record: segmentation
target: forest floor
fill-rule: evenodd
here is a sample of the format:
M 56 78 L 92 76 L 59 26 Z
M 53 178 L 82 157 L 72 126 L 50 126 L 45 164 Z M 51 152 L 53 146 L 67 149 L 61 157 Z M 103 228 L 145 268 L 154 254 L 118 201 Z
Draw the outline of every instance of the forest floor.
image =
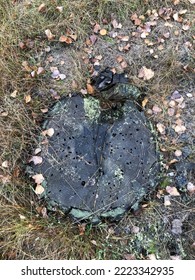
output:
M 143 259 L 195 259 L 195 180 L 193 163 L 195 163 L 195 61 L 193 44 L 195 40 L 194 0 L 172 0 L 164 1 L 158 0 L 112 1 L 106 0 L 96 1 L 88 0 L 80 1 L 34 0 L 14 1 L 9 0 L 0 2 L 0 72 L 0 214 L 0 259 Z M 59 209 L 55 213 L 48 211 L 46 203 L 35 194 L 33 180 L 25 175 L 25 169 L 35 150 L 37 138 L 48 109 L 62 97 L 76 91 L 84 94 L 92 94 L 90 79 L 96 69 L 104 69 L 108 67 L 119 73 L 126 72 L 132 84 L 144 91 L 146 96 L 142 104 L 143 110 L 156 129 L 164 174 L 164 179 L 157 188 L 140 206 L 140 210 L 134 213 L 129 211 L 118 223 L 105 221 L 97 225 L 84 223 L 77 224 Z

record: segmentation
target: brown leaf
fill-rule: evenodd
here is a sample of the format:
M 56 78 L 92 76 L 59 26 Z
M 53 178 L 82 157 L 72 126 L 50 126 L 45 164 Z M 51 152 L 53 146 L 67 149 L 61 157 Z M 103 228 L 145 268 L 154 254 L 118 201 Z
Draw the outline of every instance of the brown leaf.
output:
M 79 235 L 82 235 L 80 236 L 84 235 L 86 229 L 86 225 L 88 224 L 85 223 L 80 224 L 78 225 L 79 231 Z
M 94 89 L 92 85 L 88 83 L 87 82 L 86 88 L 87 86 L 87 92 L 88 94 L 92 94 L 93 95 L 95 90 Z
M 91 42 L 93 46 L 97 40 L 97 36 L 93 34 L 93 35 L 90 36 L 89 44 L 90 43 L 91 45 Z
M 99 24 L 97 23 L 94 25 L 93 32 L 97 34 L 101 28 Z
M 102 29 L 99 31 L 100 35 L 105 36 L 107 34 L 107 30 L 106 29 Z
M 152 110 L 154 114 L 158 114 L 158 113 L 162 112 L 162 109 L 156 105 L 154 105 L 152 109 Z
M 41 152 L 41 148 L 36 148 L 34 152 L 35 155 L 39 154 Z
M 19 42 L 19 46 L 22 50 L 26 48 L 26 46 L 23 42 Z
M 68 44 L 71 44 L 73 41 L 71 38 L 64 35 L 62 35 L 61 37 L 60 35 L 59 42 L 60 42 Z
M 130 44 L 128 43 L 127 45 L 123 47 L 123 50 L 128 51 L 130 48 Z
M 48 112 L 48 108 L 42 108 L 40 109 L 42 113 L 47 113 Z
M 144 66 L 140 69 L 138 76 L 139 78 L 143 78 L 145 80 L 151 80 L 149 79 L 153 78 L 154 74 L 154 70 L 153 72 L 152 70 L 147 68 Z
M 123 57 L 122 56 L 118 56 L 116 59 L 118 63 L 121 63 L 123 61 Z
M 42 174 L 36 174 L 31 177 L 34 179 L 34 180 L 36 184 L 40 185 L 44 180 L 44 178 Z
M 48 40 L 53 40 L 55 37 L 54 33 L 53 35 L 50 29 L 46 29 L 45 31 L 46 37 L 47 35 Z
M 35 156 L 31 157 L 32 158 L 28 161 L 31 162 L 32 162 L 36 165 L 41 164 L 43 160 L 41 156 Z
M 25 96 L 25 102 L 28 103 L 31 101 L 31 96 L 29 95 L 31 94 Z

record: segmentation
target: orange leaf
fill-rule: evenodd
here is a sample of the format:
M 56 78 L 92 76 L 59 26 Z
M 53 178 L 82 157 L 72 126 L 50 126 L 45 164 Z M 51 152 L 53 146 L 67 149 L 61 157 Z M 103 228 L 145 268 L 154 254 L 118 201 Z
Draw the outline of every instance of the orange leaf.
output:
M 87 84 L 87 90 L 88 94 L 94 94 L 94 89 L 92 85 L 88 83 Z
M 61 37 L 60 35 L 59 41 L 63 43 L 70 44 L 73 42 L 72 39 L 64 35 L 62 35 Z

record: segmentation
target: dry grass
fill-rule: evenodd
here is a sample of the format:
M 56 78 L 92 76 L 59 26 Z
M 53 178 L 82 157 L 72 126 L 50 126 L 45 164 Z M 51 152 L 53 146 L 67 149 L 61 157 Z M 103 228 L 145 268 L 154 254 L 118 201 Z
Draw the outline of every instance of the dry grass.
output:
M 46 11 L 42 13 L 38 12 L 38 8 L 42 1 L 34 1 L 29 6 L 28 1 L 13 1 L 9 0 L 0 2 L 0 22 L 1 26 L 0 37 L 0 90 L 0 174 L 2 181 L 0 185 L 0 211 L 1 215 L 0 230 L 0 259 L 123 259 L 125 254 L 135 253 L 137 258 L 144 258 L 151 253 L 160 254 L 159 258 L 169 258 L 170 252 L 167 247 L 170 234 L 162 235 L 162 230 L 167 231 L 166 227 L 161 226 L 164 215 L 159 202 L 155 205 L 150 204 L 141 216 L 128 215 L 118 224 L 110 224 L 104 223 L 93 228 L 88 224 L 83 235 L 78 225 L 74 224 L 60 212 L 53 213 L 49 212 L 47 217 L 43 217 L 45 204 L 37 199 L 32 190 L 31 182 L 25 175 L 25 166 L 36 143 L 40 123 L 43 117 L 39 109 L 46 107 L 51 103 L 51 97 L 47 95 L 49 79 L 47 73 L 43 76 L 32 79 L 22 66 L 22 61 L 27 61 L 33 70 L 46 63 L 40 53 L 48 43 L 44 31 L 49 28 L 58 38 L 67 29 L 75 32 L 80 37 L 76 47 L 81 47 L 86 37 L 91 31 L 91 23 L 99 22 L 113 13 L 121 20 L 128 20 L 131 13 L 137 10 L 144 13 L 148 9 L 171 5 L 172 1 L 144 1 L 145 5 L 140 1 L 112 1 L 108 0 L 96 1 L 89 0 L 81 1 L 59 1 L 45 0 Z M 136 80 L 137 71 L 142 63 L 147 63 L 147 67 L 151 66 L 156 72 L 155 79 L 151 82 L 144 82 L 141 86 L 148 88 L 153 97 L 150 101 L 161 104 L 162 98 L 166 99 L 166 93 L 172 91 L 182 78 L 184 74 L 178 61 L 178 56 L 170 45 L 170 49 L 164 51 L 160 66 L 146 57 L 138 58 L 134 57 L 130 74 L 135 84 L 141 82 Z M 78 49 L 74 49 L 71 54 L 73 59 L 77 58 L 79 62 L 75 65 L 73 74 L 79 82 L 80 88 L 89 75 L 87 68 L 83 68 L 79 61 L 80 55 Z M 194 229 L 193 218 L 194 208 L 189 204 L 188 209 L 190 222 L 185 225 L 189 227 L 190 236 L 187 244 L 193 243 Z M 129 233 L 129 227 L 138 225 L 143 232 L 147 232 L 144 241 Z M 194 250 L 184 245 L 187 252 L 184 258 L 194 258 Z M 26 105 L 24 97 L 29 94 L 34 97 L 30 103 Z M 56 5 L 64 7 L 62 14 L 56 11 Z M 19 42 L 23 42 L 27 45 L 25 51 L 19 47 Z M 11 92 L 17 90 L 17 98 L 10 97 Z M 188 1 L 181 1 L 181 5 L 189 8 Z M 44 98 L 40 97 L 36 92 L 45 91 Z M 182 203 L 182 207 L 175 207 L 176 212 L 186 208 Z M 2 163 L 8 160 L 8 167 L 2 167 Z M 56 38 L 51 44 L 59 46 Z M 175 213 L 170 213 L 170 217 L 174 217 Z M 145 216 L 148 220 L 146 229 Z M 159 91 L 162 95 L 159 100 Z

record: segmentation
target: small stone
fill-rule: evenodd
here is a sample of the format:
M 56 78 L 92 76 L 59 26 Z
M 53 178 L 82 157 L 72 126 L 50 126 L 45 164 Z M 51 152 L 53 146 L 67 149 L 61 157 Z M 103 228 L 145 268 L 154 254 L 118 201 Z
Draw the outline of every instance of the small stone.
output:
M 186 96 L 190 98 L 194 97 L 193 96 L 191 93 L 187 93 Z

